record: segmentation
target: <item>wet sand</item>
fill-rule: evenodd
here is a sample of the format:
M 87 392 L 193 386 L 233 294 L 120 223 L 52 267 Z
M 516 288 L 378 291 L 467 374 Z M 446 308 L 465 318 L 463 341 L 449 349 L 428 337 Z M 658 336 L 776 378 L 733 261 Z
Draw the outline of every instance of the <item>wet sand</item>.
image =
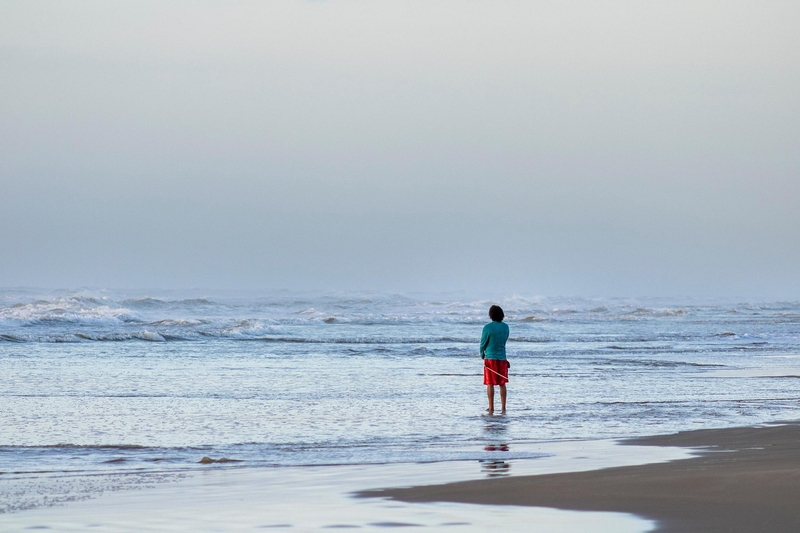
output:
M 570 510 L 632 513 L 658 522 L 657 532 L 800 532 L 800 422 L 789 422 L 782 425 L 692 431 L 669 435 L 631 439 L 622 444 L 700 448 L 695 457 L 671 462 L 612 468 L 582 472 L 486 479 L 436 485 L 360 492 L 359 497 L 386 497 L 405 502 L 449 502 L 500 505 L 536 506 Z

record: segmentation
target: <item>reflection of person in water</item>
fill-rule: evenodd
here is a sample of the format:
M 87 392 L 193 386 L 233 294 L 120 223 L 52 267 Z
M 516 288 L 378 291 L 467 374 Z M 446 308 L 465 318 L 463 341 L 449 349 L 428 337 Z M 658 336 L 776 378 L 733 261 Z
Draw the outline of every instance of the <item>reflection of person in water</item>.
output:
M 494 411 L 494 385 L 499 386 L 500 392 L 502 413 L 506 413 L 506 401 L 507 395 L 506 384 L 508 380 L 508 372 L 509 364 L 506 358 L 506 342 L 509 336 L 509 326 L 503 322 L 504 314 L 503 309 L 496 305 L 492 305 L 489 310 L 489 316 L 492 322 L 484 326 L 480 345 L 480 353 L 484 363 L 484 384 L 487 385 L 488 407 L 487 412 L 492 415 Z
M 481 461 L 481 471 L 489 477 L 495 477 L 506 476 L 510 474 L 510 464 L 501 460 L 495 461 Z
M 490 459 L 486 460 L 481 460 L 481 471 L 489 477 L 493 477 L 509 475 L 510 464 L 501 459 Z M 484 447 L 484 451 L 497 452 L 508 452 L 509 448 L 508 444 L 489 444 Z

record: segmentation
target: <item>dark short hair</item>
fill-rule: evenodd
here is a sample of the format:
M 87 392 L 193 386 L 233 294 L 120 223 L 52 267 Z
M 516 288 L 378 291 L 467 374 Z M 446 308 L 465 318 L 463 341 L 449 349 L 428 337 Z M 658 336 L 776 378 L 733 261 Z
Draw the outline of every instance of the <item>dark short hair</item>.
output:
M 503 321 L 504 317 L 504 313 L 502 308 L 496 305 L 492 305 L 489 310 L 489 316 L 493 321 L 497 321 L 499 322 Z

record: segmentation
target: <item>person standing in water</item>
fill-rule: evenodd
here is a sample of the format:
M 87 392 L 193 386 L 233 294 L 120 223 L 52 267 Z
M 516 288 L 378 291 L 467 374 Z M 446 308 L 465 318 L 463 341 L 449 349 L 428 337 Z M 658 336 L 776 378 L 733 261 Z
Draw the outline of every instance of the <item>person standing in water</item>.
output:
M 504 415 L 506 411 L 506 407 L 508 374 L 509 364 L 506 357 L 506 345 L 509 335 L 509 326 L 503 322 L 504 314 L 502 308 L 496 305 L 492 305 L 489 310 L 489 317 L 493 321 L 483 327 L 480 348 L 480 354 L 484 362 L 484 384 L 487 385 L 488 407 L 487 412 L 492 415 L 494 411 L 494 388 L 497 384 L 500 388 L 501 408 Z

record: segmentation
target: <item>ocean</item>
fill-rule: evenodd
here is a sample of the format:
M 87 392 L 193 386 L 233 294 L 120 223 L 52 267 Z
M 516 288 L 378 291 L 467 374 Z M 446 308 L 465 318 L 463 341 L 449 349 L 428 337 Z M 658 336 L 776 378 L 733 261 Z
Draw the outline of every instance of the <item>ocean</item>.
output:
M 502 475 L 504 461 L 542 458 L 536 444 L 621 438 L 703 428 L 737 426 L 800 418 L 800 302 L 623 298 L 569 298 L 505 295 L 491 301 L 450 294 L 308 293 L 282 291 L 240 292 L 4 289 L 0 293 L 0 513 L 10 513 L 89 497 L 105 491 L 177 478 L 210 468 L 266 469 L 481 461 L 486 475 Z M 508 415 L 487 417 L 478 344 L 490 304 L 502 305 L 511 334 L 507 349 L 511 363 Z M 201 464 L 204 457 L 224 463 Z

